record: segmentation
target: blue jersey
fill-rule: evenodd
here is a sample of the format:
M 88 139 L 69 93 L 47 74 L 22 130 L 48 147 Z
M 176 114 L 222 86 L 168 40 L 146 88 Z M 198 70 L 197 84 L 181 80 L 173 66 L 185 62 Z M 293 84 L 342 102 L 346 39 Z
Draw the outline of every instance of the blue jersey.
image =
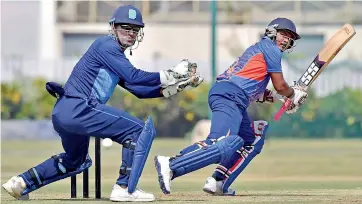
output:
M 66 95 L 76 97 L 97 99 L 99 103 L 105 104 L 113 93 L 115 88 L 118 84 L 140 98 L 160 97 L 161 84 L 160 80 L 160 76 L 158 72 L 148 72 L 135 68 L 126 57 L 118 42 L 109 35 L 106 35 L 95 40 L 86 52 L 75 66 L 71 74 L 64 87 L 65 93 Z
M 282 72 L 281 63 L 282 53 L 272 40 L 268 38 L 263 38 L 261 41 L 249 47 L 226 71 L 217 77 L 218 81 L 224 80 L 229 81 L 233 83 L 243 90 L 243 91 L 246 96 L 246 100 L 244 101 L 244 105 L 248 106 L 250 102 L 254 101 L 259 98 L 260 94 L 263 94 L 269 82 L 270 78 L 269 73 L 276 72 Z

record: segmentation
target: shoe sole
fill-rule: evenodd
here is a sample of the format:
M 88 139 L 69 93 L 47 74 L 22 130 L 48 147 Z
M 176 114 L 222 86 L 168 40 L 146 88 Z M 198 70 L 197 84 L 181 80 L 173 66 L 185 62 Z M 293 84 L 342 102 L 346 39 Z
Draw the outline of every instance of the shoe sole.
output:
M 234 191 L 231 193 L 217 194 L 214 192 L 210 190 L 203 188 L 203 190 L 204 192 L 214 196 L 235 196 L 235 191 Z
M 152 199 L 140 199 L 124 198 L 118 198 L 112 197 L 109 199 L 113 202 L 151 202 L 155 200 L 154 198 Z
M 161 173 L 161 167 L 159 161 L 158 163 L 158 159 L 157 157 L 159 156 L 155 156 L 154 159 L 155 167 L 158 174 L 158 181 L 161 189 L 164 194 L 169 194 L 171 193 L 167 190 L 166 189 L 163 177 Z
M 3 189 L 11 196 L 18 200 L 29 200 L 29 196 L 26 195 L 22 196 L 18 197 L 20 196 L 16 196 L 11 187 L 10 187 L 6 183 L 2 185 Z
M 204 188 L 203 191 L 208 194 L 213 195 L 215 195 L 215 193 L 210 190 Z
M 17 199 L 17 198 L 13 192 L 11 188 L 12 187 L 9 187 L 6 183 L 2 185 L 3 188 L 8 194 Z
M 236 192 L 234 191 L 231 193 L 224 193 L 224 196 L 235 196 L 236 194 Z

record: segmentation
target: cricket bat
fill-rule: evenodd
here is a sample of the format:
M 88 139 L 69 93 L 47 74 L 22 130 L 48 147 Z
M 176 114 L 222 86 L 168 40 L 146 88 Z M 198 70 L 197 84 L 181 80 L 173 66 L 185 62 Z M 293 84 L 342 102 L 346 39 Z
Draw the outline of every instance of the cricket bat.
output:
M 324 46 L 320 51 L 304 73 L 299 79 L 296 84 L 306 91 L 333 59 L 346 44 L 356 33 L 354 28 L 350 24 L 346 24 L 341 28 L 328 40 Z M 289 99 L 284 102 L 284 103 L 277 113 L 274 118 L 275 121 L 278 121 L 291 104 L 293 102 Z

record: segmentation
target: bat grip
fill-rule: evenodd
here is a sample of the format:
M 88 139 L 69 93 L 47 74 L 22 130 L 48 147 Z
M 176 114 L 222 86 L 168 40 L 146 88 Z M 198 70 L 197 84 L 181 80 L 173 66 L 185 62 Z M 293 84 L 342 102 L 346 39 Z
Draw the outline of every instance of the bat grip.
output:
M 287 99 L 283 104 L 279 110 L 276 114 L 274 118 L 275 121 L 278 121 L 284 113 L 286 110 L 287 112 L 288 107 L 291 105 L 292 101 L 289 99 Z

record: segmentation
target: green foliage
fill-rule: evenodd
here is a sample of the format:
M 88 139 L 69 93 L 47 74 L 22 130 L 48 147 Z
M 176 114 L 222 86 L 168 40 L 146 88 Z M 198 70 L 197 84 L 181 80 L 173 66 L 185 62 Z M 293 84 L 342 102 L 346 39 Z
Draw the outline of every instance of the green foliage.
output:
M 147 116 L 152 116 L 157 128 L 158 135 L 171 136 L 175 136 L 177 137 L 185 135 L 185 133 L 191 130 L 194 125 L 198 120 L 208 118 L 208 111 L 207 98 L 210 85 L 206 83 L 202 83 L 197 89 L 187 90 L 168 99 L 163 98 L 145 99 L 139 99 L 130 93 L 122 89 L 117 88 L 107 104 L 121 109 L 140 119 L 145 120 Z
M 321 98 L 315 98 L 312 94 L 305 105 L 300 108 L 298 112 L 292 115 L 284 115 L 280 121 L 276 122 L 271 122 L 270 134 L 277 137 L 322 137 L 332 138 L 347 137 L 362 137 L 362 94 L 361 90 L 354 90 L 346 88 L 328 96 Z
M 49 119 L 55 102 L 55 98 L 48 94 L 45 88 L 46 81 L 41 78 L 37 78 L 30 82 L 25 85 L 23 82 L 17 82 L 10 84 L 1 83 L 1 99 L 2 107 L 1 109 L 2 119 Z
M 6 119 L 15 118 L 15 117 L 20 110 L 22 105 L 21 102 L 20 86 L 17 82 L 12 84 L 1 84 L 1 111 L 2 119 Z
M 316 98 L 312 91 L 309 95 L 307 103 L 299 109 L 297 113 L 290 115 L 284 115 L 280 121 L 275 122 L 270 119 L 279 108 L 281 104 L 277 103 L 273 105 L 252 103 L 248 110 L 250 117 L 254 120 L 258 120 L 262 119 L 270 121 L 269 136 L 280 137 L 294 137 L 298 138 L 321 137 L 362 137 L 362 94 L 361 90 L 352 90 L 347 88 L 322 98 Z M 182 137 L 188 133 L 200 119 L 207 119 L 209 114 L 208 97 L 208 92 L 211 84 L 203 83 L 198 88 L 182 92 L 168 99 L 163 98 L 147 99 L 139 99 L 128 92 L 120 88 L 116 89 L 108 104 L 119 109 L 126 111 L 131 115 L 144 121 L 148 116 L 152 116 L 155 122 L 158 136 L 165 136 Z M 56 99 L 47 93 L 45 86 L 46 80 L 39 78 L 32 81 L 22 82 L 15 82 L 11 84 L 1 84 L 1 109 L 2 119 L 50 119 L 52 110 Z

